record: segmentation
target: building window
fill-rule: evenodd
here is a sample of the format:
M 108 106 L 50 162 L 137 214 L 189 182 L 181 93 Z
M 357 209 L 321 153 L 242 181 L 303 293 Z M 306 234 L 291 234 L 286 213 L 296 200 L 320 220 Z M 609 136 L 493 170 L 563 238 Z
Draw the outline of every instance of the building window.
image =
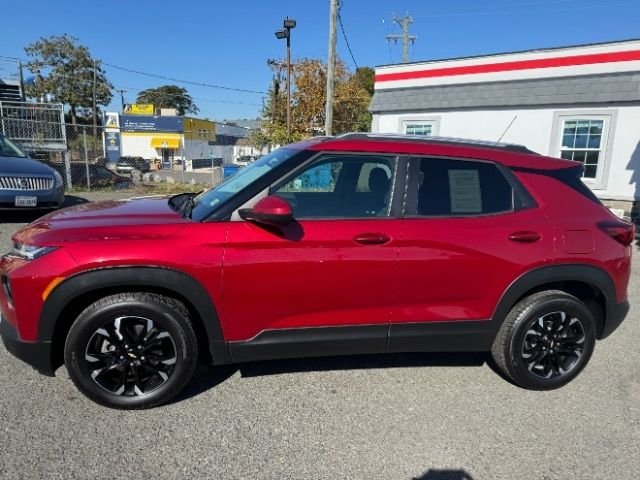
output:
M 600 177 L 603 166 L 605 154 L 606 134 L 607 123 L 604 118 L 565 118 L 562 122 L 560 153 L 560 158 L 571 160 L 578 161 L 584 164 L 585 169 L 583 178 L 588 179 L 595 180 Z
M 404 123 L 404 129 L 403 133 L 410 135 L 427 136 L 433 135 L 434 126 L 434 122 L 425 122 L 409 121 Z

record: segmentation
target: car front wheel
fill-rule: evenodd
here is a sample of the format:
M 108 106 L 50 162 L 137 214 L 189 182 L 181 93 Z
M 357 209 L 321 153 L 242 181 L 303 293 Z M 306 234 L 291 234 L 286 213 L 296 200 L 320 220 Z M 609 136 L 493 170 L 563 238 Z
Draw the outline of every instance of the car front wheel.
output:
M 548 390 L 558 388 L 572 381 L 588 363 L 594 348 L 596 336 L 596 327 L 593 315 L 582 301 L 562 291 L 543 291 L 525 298 L 515 305 L 504 320 L 492 347 L 492 356 L 499 369 L 515 383 L 524 388 L 536 390 Z
M 179 392 L 190 380 L 197 364 L 198 353 L 196 336 L 189 320 L 188 310 L 179 301 L 151 293 L 123 293 L 102 298 L 85 309 L 71 326 L 65 345 L 65 362 L 71 378 L 79 390 L 95 402 L 114 408 L 149 408 L 166 402 Z

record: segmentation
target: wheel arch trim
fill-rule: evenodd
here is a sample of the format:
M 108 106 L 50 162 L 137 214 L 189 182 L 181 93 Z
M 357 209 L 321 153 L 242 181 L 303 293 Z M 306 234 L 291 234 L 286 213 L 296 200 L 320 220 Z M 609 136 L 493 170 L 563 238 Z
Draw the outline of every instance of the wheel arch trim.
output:
M 605 308 L 604 329 L 607 330 L 606 323 L 616 305 L 616 294 L 613 281 L 607 272 L 600 268 L 595 266 L 579 264 L 555 264 L 538 268 L 525 273 L 512 282 L 502 295 L 492 315 L 492 321 L 496 333 L 507 314 L 520 298 L 527 292 L 538 287 L 556 282 L 581 282 L 589 285 L 599 290 L 605 298 Z
M 188 301 L 198 314 L 207 336 L 209 351 L 214 364 L 229 364 L 231 360 L 227 344 L 224 339 L 220 320 L 215 306 L 210 296 L 200 282 L 184 272 L 167 267 L 155 266 L 117 266 L 89 270 L 77 273 L 65 279 L 51 291 L 43 305 L 38 328 L 38 341 L 53 341 L 56 326 L 64 309 L 81 296 L 99 289 L 125 287 L 152 287 L 174 292 Z

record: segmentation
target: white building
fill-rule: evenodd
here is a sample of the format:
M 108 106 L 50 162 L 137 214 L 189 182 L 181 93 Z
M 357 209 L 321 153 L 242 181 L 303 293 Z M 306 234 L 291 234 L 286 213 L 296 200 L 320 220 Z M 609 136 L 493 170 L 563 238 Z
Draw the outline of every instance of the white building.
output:
M 376 67 L 375 96 L 370 107 L 373 116 L 372 132 L 462 137 L 522 144 L 541 154 L 578 160 L 585 164 L 584 182 L 607 204 L 637 218 L 640 198 L 640 40 L 530 51 Z

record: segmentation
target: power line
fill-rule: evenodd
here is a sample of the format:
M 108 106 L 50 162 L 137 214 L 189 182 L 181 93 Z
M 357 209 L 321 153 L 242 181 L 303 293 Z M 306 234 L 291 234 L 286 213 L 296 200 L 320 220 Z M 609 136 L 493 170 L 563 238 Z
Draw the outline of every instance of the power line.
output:
M 528 9 L 520 10 L 516 9 L 504 10 L 487 10 L 471 12 L 441 13 L 414 15 L 417 17 L 424 18 L 457 17 L 476 16 L 485 15 L 520 14 L 556 12 L 579 10 L 587 9 L 633 6 L 637 6 L 638 2 L 622 2 L 620 3 L 612 3 L 584 4 L 571 6 L 567 5 L 560 8 L 550 8 L 554 5 L 546 5 L 540 4 L 540 9 Z M 511 8 L 518 8 L 514 4 Z
M 390 63 L 394 63 L 393 60 L 393 55 L 392 53 L 391 42 L 387 42 L 389 53 Z M 391 22 L 389 31 L 389 35 L 395 34 L 395 23 Z M 383 16 L 382 22 L 385 23 L 385 20 Z M 394 15 L 395 17 L 395 12 Z
M 115 65 L 104 62 L 102 64 L 116 69 L 145 76 L 167 80 L 174 82 L 187 84 L 211 88 L 221 89 L 231 91 L 258 94 L 266 94 L 266 92 L 262 91 L 251 90 L 217 85 L 187 80 L 180 79 L 136 70 Z
M 259 104 L 236 101 L 213 99 L 209 98 L 193 97 L 188 94 L 179 94 L 177 93 L 173 94 L 169 94 L 163 93 L 163 96 L 182 97 L 188 97 L 192 99 L 192 100 L 205 101 L 217 103 L 233 104 L 255 106 L 262 106 Z M 123 91 L 141 92 L 148 89 L 142 89 L 131 87 L 121 86 L 116 89 L 116 91 L 125 90 Z
M 464 13 L 476 10 L 485 11 L 489 9 L 517 8 L 531 6 L 537 7 L 554 6 L 560 3 L 574 3 L 582 0 L 536 0 L 532 1 L 511 3 L 507 2 L 490 4 L 485 4 L 485 3 L 450 9 L 446 9 L 439 12 L 436 11 L 435 14 L 441 13 L 446 14 Z M 429 17 L 431 14 L 420 14 L 413 16 L 417 17 Z
M 338 18 L 341 29 L 346 45 L 356 69 L 358 68 L 358 65 L 356 61 L 353 53 L 350 46 L 345 30 L 340 12 L 338 12 Z

